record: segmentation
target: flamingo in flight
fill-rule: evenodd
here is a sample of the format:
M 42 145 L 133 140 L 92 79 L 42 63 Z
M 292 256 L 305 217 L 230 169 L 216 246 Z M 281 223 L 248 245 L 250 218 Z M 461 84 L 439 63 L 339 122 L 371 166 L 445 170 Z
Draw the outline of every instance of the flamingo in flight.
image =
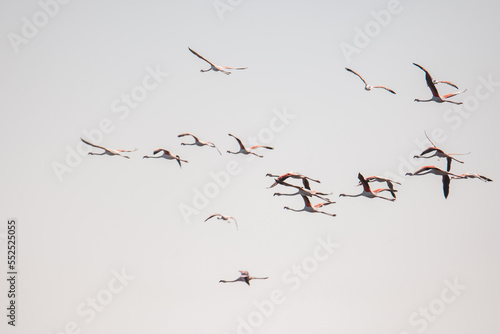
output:
M 435 85 L 435 84 L 434 80 L 426 69 L 419 65 L 415 63 L 412 63 L 416 66 L 423 70 L 426 74 L 426 81 L 428 86 L 432 93 L 432 98 L 428 100 L 424 100 L 416 99 L 413 101 L 422 102 L 428 102 L 433 101 L 439 103 L 441 103 L 446 102 L 456 104 L 461 106 L 462 102 L 458 102 L 452 101 L 447 99 L 456 95 L 463 93 L 467 91 L 466 89 L 462 91 L 445 95 L 441 96 L 439 94 Z
M 218 214 L 213 214 L 207 218 L 206 217 L 205 222 L 212 218 L 216 217 L 217 219 L 226 221 L 230 224 L 232 220 L 234 222 L 237 230 L 238 230 L 238 226 L 237 222 L 235 218 L 231 216 L 227 216 L 220 214 L 216 213 Z
M 295 193 L 290 194 L 278 193 L 274 193 L 273 196 L 292 196 L 299 195 L 303 196 L 312 197 L 314 196 L 328 202 L 332 202 L 327 198 L 321 196 L 327 196 L 333 194 L 331 193 L 328 194 L 311 190 L 308 183 L 307 179 L 303 179 L 304 184 L 305 188 L 287 183 L 282 181 L 279 184 L 290 187 L 296 188 L 298 191 Z
M 268 177 L 273 177 L 277 178 L 273 184 L 269 187 L 267 188 L 271 188 L 275 186 L 281 182 L 284 181 L 289 178 L 302 179 L 305 187 L 309 189 L 309 184 L 307 181 L 307 187 L 305 181 L 310 180 L 314 182 L 321 183 L 320 181 L 295 172 L 288 172 L 288 173 L 281 175 L 282 176 L 278 175 L 271 174 L 269 173 L 265 175 Z
M 401 183 L 394 181 L 390 179 L 377 176 L 372 176 L 364 178 L 368 183 L 373 182 L 386 182 L 386 183 L 389 188 L 390 189 L 380 190 L 383 191 L 389 191 L 394 199 L 395 198 L 396 198 L 395 192 L 398 191 L 394 189 L 394 183 L 400 185 L 401 185 Z M 361 180 L 358 184 L 358 186 L 362 185 L 362 184 Z
M 253 152 L 252 152 L 254 149 L 261 148 L 272 150 L 274 149 L 273 147 L 261 145 L 257 145 L 253 146 L 248 149 L 243 145 L 240 139 L 235 136 L 231 134 L 227 134 L 230 136 L 234 138 L 235 138 L 239 145 L 239 151 L 233 152 L 232 152 L 228 150 L 227 153 L 236 154 L 242 154 L 246 155 L 251 154 L 261 158 L 264 157 Z
M 244 271 L 240 270 L 240 277 L 237 278 L 237 279 L 230 281 L 224 280 L 220 280 L 219 283 L 227 283 L 240 282 L 238 281 L 244 282 L 248 285 L 250 285 L 250 280 L 257 279 L 268 279 L 268 277 L 253 277 L 249 275 L 248 271 Z
M 319 213 L 334 217 L 337 215 L 318 210 L 320 208 L 327 205 L 335 203 L 330 201 L 325 202 L 317 204 L 313 206 L 311 204 L 307 196 L 301 195 L 301 196 L 305 203 L 304 208 L 300 209 L 293 209 L 286 206 L 285 205 L 284 209 L 293 211 L 298 212 L 304 211 L 312 213 Z
M 476 173 L 466 173 L 456 176 L 451 178 L 454 179 L 464 179 L 475 178 L 480 180 L 484 182 L 493 182 L 493 180 L 482 175 L 480 175 Z
M 177 136 L 179 137 L 190 136 L 196 141 L 193 143 L 181 143 L 181 145 L 186 145 L 193 146 L 193 145 L 201 147 L 204 146 L 206 146 L 214 148 L 221 154 L 221 153 L 214 143 L 206 141 L 200 141 L 197 137 L 192 134 L 188 133 L 183 133 Z
M 420 169 L 413 173 L 406 173 L 406 176 L 418 176 L 422 175 L 431 174 L 442 176 L 443 190 L 445 198 L 447 198 L 449 193 L 450 175 L 453 176 L 458 177 L 458 175 L 448 172 L 450 171 L 445 171 L 437 167 L 433 166 L 424 166 L 420 168 Z
M 373 88 L 380 88 L 384 89 L 393 94 L 396 94 L 396 92 L 384 86 L 376 86 L 368 85 L 364 79 L 356 72 L 346 67 L 345 69 L 350 72 L 354 74 L 360 78 L 363 82 L 365 85 L 365 90 L 369 91 Z
M 226 70 L 243 70 L 248 68 L 246 67 L 233 67 L 219 66 L 212 63 L 190 48 L 188 46 L 188 48 L 194 55 L 208 63 L 211 67 L 209 69 L 203 70 L 202 68 L 201 72 L 207 72 L 211 70 L 215 71 L 216 73 L 217 71 L 227 74 L 225 75 L 229 75 L 232 73 Z
M 355 197 L 364 196 L 368 198 L 380 198 L 391 201 L 395 201 L 395 198 L 387 198 L 379 195 L 377 194 L 386 191 L 388 191 L 392 193 L 397 191 L 398 190 L 390 189 L 381 189 L 371 190 L 369 184 L 365 179 L 361 173 L 358 173 L 358 178 L 363 187 L 363 191 L 359 194 L 355 195 L 340 194 L 339 197 Z
M 130 157 L 121 154 L 119 153 L 126 152 L 133 152 L 137 150 L 138 149 L 130 150 L 120 150 L 108 149 L 104 147 L 93 144 L 87 141 L 82 138 L 80 138 L 83 142 L 90 146 L 104 150 L 102 153 L 100 153 L 88 152 L 89 155 L 103 155 L 116 156 L 120 156 L 129 159 Z
M 462 154 L 456 153 L 447 154 L 442 150 L 436 147 L 436 146 L 427 135 L 424 131 L 425 135 L 430 142 L 432 146 L 426 149 L 419 155 L 415 155 L 414 158 L 425 158 L 427 159 L 436 156 L 439 158 L 446 158 L 447 160 L 447 171 L 449 172 L 451 168 L 451 163 L 453 159 L 459 163 L 463 163 L 463 161 L 461 161 L 451 156 L 454 155 L 463 155 L 468 154 L 471 152 Z M 429 153 L 430 153 L 433 152 L 433 154 L 431 155 L 425 155 Z
M 154 150 L 153 154 L 155 155 L 151 156 L 144 156 L 143 159 L 146 158 L 163 158 L 169 160 L 176 160 L 182 169 L 181 162 L 189 163 L 187 162 L 189 161 L 183 160 L 177 155 L 175 156 L 165 149 L 157 148 L 159 149 Z M 156 154 L 160 153 L 161 152 L 160 156 Z

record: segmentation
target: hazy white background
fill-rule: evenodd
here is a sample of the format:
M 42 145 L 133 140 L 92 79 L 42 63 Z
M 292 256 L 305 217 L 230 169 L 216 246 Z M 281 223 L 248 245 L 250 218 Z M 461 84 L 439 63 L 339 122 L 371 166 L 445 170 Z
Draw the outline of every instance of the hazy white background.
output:
M 11 328 L 3 314 L 1 328 L 8 333 L 60 333 L 72 321 L 85 333 L 237 333 L 238 317 L 245 319 L 256 309 L 252 302 L 267 299 L 274 288 L 283 291 L 286 300 L 254 333 L 427 333 L 454 334 L 499 332 L 500 293 L 498 188 L 499 87 L 465 118 L 447 104 L 413 102 L 413 98 L 430 98 L 423 72 L 411 64 L 415 61 L 427 68 L 436 79 L 450 80 L 469 91 L 453 99 L 461 102 L 475 95 L 483 77 L 500 83 L 497 4 L 490 1 L 401 1 L 401 11 L 358 53 L 347 60 L 339 47 L 343 43 L 354 45 L 356 30 L 375 20 L 369 12 L 387 9 L 388 1 L 234 1 L 221 20 L 211 1 L 70 1 L 16 53 L 7 37 L 8 33 L 21 34 L 22 19 L 41 11 L 37 1 L 1 1 L 0 5 L 1 53 L 1 116 L 0 233 L 5 233 L 7 218 L 18 218 L 19 273 L 18 326 Z M 496 180 L 488 185 L 477 180 L 453 180 L 448 200 L 444 200 L 440 176 L 404 178 L 396 202 L 362 198 L 338 198 L 339 193 L 358 193 L 357 172 L 369 176 L 417 169 L 423 162 L 444 168 L 445 160 L 415 161 L 411 159 L 425 139 L 424 132 L 439 128 L 444 134 L 439 146 L 448 152 L 473 152 L 461 157 L 465 164 L 452 163 L 453 173 L 477 172 Z M 294 169 L 323 181 L 315 189 L 332 193 L 337 203 L 325 208 L 338 217 L 284 211 L 283 206 L 302 208 L 301 197 L 273 197 L 265 173 L 283 173 Z M 228 132 L 246 140 L 268 127 L 276 109 L 297 116 L 268 143 L 276 150 L 263 152 L 263 160 L 217 153 L 214 149 L 180 146 L 179 133 L 191 132 L 218 145 L 223 152 L 238 148 Z M 85 156 L 76 168 L 59 182 L 52 163 L 65 163 L 67 147 L 76 148 L 84 131 L 96 128 L 103 118 L 112 119 L 115 129 L 104 137 L 102 145 L 113 148 L 139 148 L 128 160 L 117 157 Z M 181 204 L 192 205 L 193 191 L 212 181 L 208 173 L 222 171 L 230 160 L 237 161 L 242 171 L 188 224 L 178 210 Z M 158 67 L 170 75 L 123 121 L 112 111 L 111 103 L 142 83 L 147 67 Z M 341 246 L 294 292 L 281 275 L 312 255 L 318 239 L 329 236 Z M 409 324 L 409 316 L 439 296 L 446 280 L 456 279 L 468 288 L 426 329 Z M 114 270 L 123 270 L 135 277 L 90 323 L 76 311 L 77 306 L 106 288 Z M 188 51 L 188 46 L 220 65 L 250 67 L 227 76 L 218 72 L 199 73 L 207 65 Z M 181 170 L 174 161 L 140 159 L 160 146 L 190 161 Z M 343 69 L 347 66 L 361 73 L 369 83 L 386 85 L 398 92 L 396 96 L 380 90 L 365 92 L 361 81 Z M 225 285 L 217 280 L 236 278 L 240 269 L 257 276 L 269 276 L 269 280 Z M 215 211 L 237 217 L 241 231 L 221 221 L 202 221 Z M 0 302 L 5 313 L 7 282 L 1 279 Z M 6 263 L 5 240 L 1 240 L 1 267 Z M 438 86 L 442 93 L 454 92 L 452 87 Z

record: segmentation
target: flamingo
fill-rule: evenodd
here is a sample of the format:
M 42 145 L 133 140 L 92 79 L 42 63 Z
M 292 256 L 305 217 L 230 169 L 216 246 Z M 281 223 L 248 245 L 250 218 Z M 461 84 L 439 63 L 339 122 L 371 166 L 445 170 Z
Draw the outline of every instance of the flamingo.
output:
M 239 145 L 240 150 L 236 152 L 232 152 L 228 150 L 227 153 L 236 154 L 246 154 L 244 155 L 252 154 L 261 158 L 264 157 L 251 151 L 258 148 L 263 148 L 271 150 L 275 149 L 274 148 L 269 146 L 257 145 L 253 146 L 248 149 L 243 145 L 240 139 L 231 134 L 227 134 L 230 136 L 234 138 L 235 138 Z
M 360 78 L 362 80 L 365 85 L 365 90 L 369 91 L 373 88 L 382 88 L 393 94 L 396 94 L 396 92 L 384 86 L 374 86 L 368 85 L 364 79 L 359 74 L 352 70 L 346 67 L 345 69 L 350 72 L 354 74 Z
M 159 148 L 153 151 L 154 156 L 144 156 L 143 159 L 146 158 L 163 158 L 169 160 L 176 160 L 182 169 L 181 162 L 189 163 L 187 162 L 189 161 L 183 160 L 177 155 L 175 156 L 171 154 L 168 150 Z M 161 152 L 163 154 L 157 155 L 157 154 Z
M 190 48 L 188 47 L 189 50 L 195 55 L 206 62 L 212 66 L 208 69 L 204 70 L 202 68 L 201 72 L 207 72 L 211 70 L 215 71 L 215 72 L 219 71 L 226 74 L 226 75 L 230 75 L 232 73 L 228 71 L 225 70 L 243 70 L 248 68 L 246 67 L 236 67 L 238 68 L 233 67 L 219 66 L 214 64 L 206 59 Z
M 197 137 L 192 134 L 188 133 L 183 133 L 177 136 L 178 137 L 190 136 L 196 141 L 193 143 L 181 143 L 181 145 L 188 145 L 192 146 L 194 145 L 202 147 L 202 146 L 206 146 L 214 148 L 221 154 L 221 153 L 214 143 L 206 141 L 200 141 Z
M 250 280 L 257 279 L 268 279 L 268 277 L 253 277 L 249 275 L 248 271 L 244 271 L 240 270 L 240 277 L 237 278 L 237 279 L 230 281 L 224 280 L 220 280 L 219 283 L 221 282 L 223 283 L 227 283 L 240 282 L 238 281 L 244 282 L 248 285 L 250 285 Z
M 227 216 L 220 214 L 216 213 L 218 214 L 213 214 L 207 218 L 206 217 L 205 222 L 214 217 L 218 218 L 217 219 L 226 221 L 229 223 L 231 223 L 231 220 L 235 223 L 236 227 L 237 231 L 238 230 L 238 226 L 237 222 L 235 218 L 231 216 Z
M 339 197 L 355 197 L 364 196 L 370 198 L 380 198 L 391 201 L 395 201 L 395 198 L 388 198 L 381 196 L 377 194 L 386 191 L 392 192 L 396 192 L 396 190 L 390 189 L 377 189 L 372 191 L 370 188 L 369 184 L 365 179 L 361 173 L 358 173 L 358 178 L 360 182 L 363 186 L 363 190 L 360 194 L 356 195 L 354 195 L 340 194 Z
M 448 171 L 445 171 L 437 167 L 433 166 L 424 166 L 420 168 L 420 169 L 413 173 L 406 173 L 406 176 L 417 176 L 429 174 L 439 175 L 442 176 L 443 190 L 445 198 L 447 198 L 449 193 L 450 175 L 457 177 L 459 176 Z
M 304 211 L 312 213 L 319 213 L 327 215 L 334 217 L 337 215 L 335 214 L 331 214 L 323 211 L 319 211 L 318 209 L 324 206 L 335 203 L 330 201 L 325 202 L 317 204 L 313 206 L 311 204 L 307 196 L 301 195 L 301 196 L 305 203 L 304 208 L 300 209 L 293 209 L 286 206 L 283 208 L 285 209 L 297 212 Z
M 445 95 L 441 96 L 439 94 L 435 85 L 434 81 L 429 73 L 426 69 L 419 65 L 415 63 L 412 63 L 416 66 L 423 70 L 426 74 L 426 82 L 432 93 L 432 98 L 428 100 L 424 100 L 416 99 L 413 101 L 422 102 L 428 102 L 433 101 L 439 103 L 441 103 L 446 102 L 456 104 L 461 106 L 462 102 L 458 102 L 447 100 L 449 98 L 467 91 L 466 89 L 462 91 Z
M 390 189 L 384 189 L 379 192 L 386 191 L 390 191 L 391 194 L 393 198 L 396 198 L 395 192 L 397 192 L 398 191 L 394 189 L 394 183 L 400 185 L 401 185 L 401 183 L 394 181 L 390 179 L 377 176 L 371 176 L 365 178 L 366 182 L 370 183 L 371 182 L 386 182 L 386 183 L 389 188 Z M 357 186 L 362 185 L 362 182 L 360 181 Z
M 436 147 L 435 145 L 427 135 L 424 131 L 425 135 L 432 145 L 432 146 L 426 149 L 419 155 L 415 155 L 414 158 L 425 158 L 427 159 L 436 156 L 439 158 L 446 158 L 447 160 L 447 171 L 449 172 L 451 168 L 451 163 L 453 159 L 459 163 L 463 163 L 463 161 L 461 161 L 451 156 L 454 155 L 463 155 L 468 154 L 471 152 L 462 154 L 457 153 L 449 154 L 446 153 L 442 150 Z M 425 155 L 432 152 L 434 152 L 432 155 L 424 156 Z
M 104 147 L 93 144 L 87 141 L 80 137 L 81 141 L 82 141 L 88 145 L 104 150 L 104 152 L 100 153 L 88 152 L 89 155 L 103 155 L 116 156 L 120 156 L 129 159 L 130 157 L 123 155 L 119 154 L 122 152 L 133 152 L 137 150 L 138 149 L 130 150 L 120 150 L 108 149 Z
M 454 179 L 464 179 L 475 178 L 480 180 L 484 182 L 493 182 L 493 180 L 484 176 L 480 175 L 476 173 L 466 173 L 459 175 L 451 178 Z
M 304 184 L 305 188 L 294 185 L 289 184 L 283 181 L 279 182 L 282 185 L 295 188 L 298 190 L 296 193 L 288 194 L 278 193 L 274 193 L 273 196 L 290 196 L 299 195 L 303 196 L 312 197 L 314 196 L 328 202 L 332 202 L 327 198 L 321 197 L 323 196 L 327 196 L 332 194 L 333 193 L 328 193 L 330 194 L 314 191 L 309 188 L 309 184 L 307 180 L 308 179 L 303 179 Z
M 310 180 L 314 182 L 321 183 L 319 180 L 313 179 L 296 172 L 288 172 L 288 173 L 281 175 L 276 175 L 268 173 L 265 175 L 268 177 L 273 177 L 277 178 L 273 184 L 269 187 L 267 188 L 272 188 L 278 184 L 282 181 L 284 181 L 288 178 L 302 179 L 305 186 L 305 184 L 304 180 Z M 308 185 L 305 187 L 309 189 Z

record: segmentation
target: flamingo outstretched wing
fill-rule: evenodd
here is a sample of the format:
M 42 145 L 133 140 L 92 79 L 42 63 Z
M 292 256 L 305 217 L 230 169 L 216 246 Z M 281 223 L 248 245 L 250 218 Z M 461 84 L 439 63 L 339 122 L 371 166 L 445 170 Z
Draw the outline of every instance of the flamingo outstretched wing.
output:
M 366 81 L 356 72 L 351 69 L 346 67 L 345 69 L 350 72 L 354 74 L 360 78 L 362 80 L 365 85 L 367 85 Z
M 363 186 L 364 190 L 364 191 L 369 192 L 371 192 L 370 187 L 367 181 L 366 181 L 361 173 L 358 173 L 358 178 Z
M 467 89 L 464 90 L 459 92 L 458 92 L 444 95 L 443 98 L 446 99 L 457 95 L 463 93 L 467 91 Z
M 439 94 L 436 87 L 430 74 L 426 69 L 419 65 L 415 63 L 412 63 L 416 66 L 423 70 L 426 74 L 426 80 L 427 84 L 431 91 L 434 97 L 439 97 Z
M 396 94 L 396 92 L 384 86 L 373 86 L 373 88 L 381 88 L 386 90 L 393 94 Z
M 242 150 L 245 150 L 245 146 L 242 143 L 240 139 L 235 136 L 231 134 L 227 134 L 230 136 L 234 138 L 235 138 L 239 145 Z
M 215 66 L 214 64 L 209 61 L 205 58 L 203 57 L 195 51 L 188 47 L 189 50 L 195 55 L 206 62 L 213 66 Z

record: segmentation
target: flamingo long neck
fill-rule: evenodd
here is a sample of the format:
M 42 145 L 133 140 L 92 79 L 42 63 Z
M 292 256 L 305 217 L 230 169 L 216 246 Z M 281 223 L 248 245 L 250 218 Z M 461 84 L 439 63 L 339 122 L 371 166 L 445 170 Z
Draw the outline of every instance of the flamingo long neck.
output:
M 297 195 L 300 193 L 298 192 L 290 194 L 279 193 L 275 193 L 275 195 L 280 196 L 292 196 Z
M 301 209 L 295 209 L 286 207 L 286 209 L 297 212 L 305 211 L 305 208 Z
M 232 280 L 220 280 L 220 282 L 227 283 L 231 283 L 240 281 L 239 277 L 238 279 Z
M 343 197 L 358 197 L 363 195 L 363 193 L 361 193 L 356 195 L 342 194 Z

